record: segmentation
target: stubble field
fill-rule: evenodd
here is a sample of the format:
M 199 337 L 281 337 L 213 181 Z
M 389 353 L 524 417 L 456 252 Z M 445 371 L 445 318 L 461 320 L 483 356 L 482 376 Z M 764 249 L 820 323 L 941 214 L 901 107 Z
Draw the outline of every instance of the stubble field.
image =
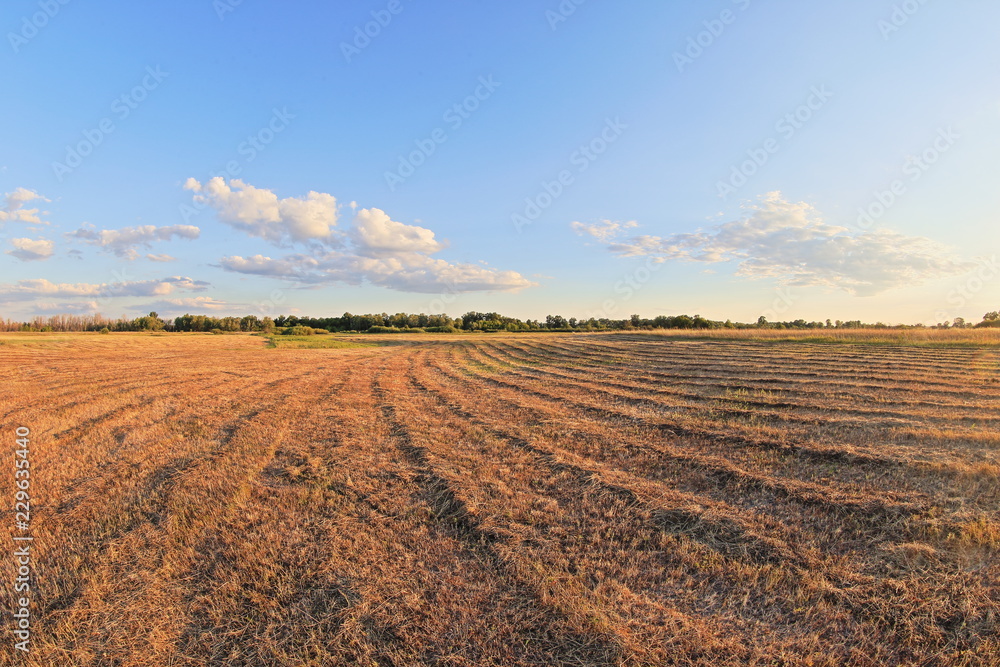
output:
M 0 336 L 0 360 L 7 385 L 0 397 L 6 466 L 0 473 L 5 542 L 13 545 L 15 427 L 31 428 L 32 631 L 30 653 L 14 655 L 11 615 L 4 615 L 0 664 L 49 665 L 995 665 L 1000 658 L 1000 353 L 995 343 L 941 348 L 873 340 L 841 343 L 638 334 L 354 336 L 342 340 L 378 344 L 340 349 L 267 349 L 263 338 L 238 335 Z M 7 547 L 0 556 L 0 608 L 13 609 L 16 564 Z

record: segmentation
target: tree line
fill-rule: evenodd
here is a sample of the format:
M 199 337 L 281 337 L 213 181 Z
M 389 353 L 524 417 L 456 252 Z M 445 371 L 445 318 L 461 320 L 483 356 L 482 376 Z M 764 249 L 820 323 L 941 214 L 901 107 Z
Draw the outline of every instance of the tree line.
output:
M 150 331 L 199 332 L 261 332 L 265 333 L 282 332 L 297 326 L 297 331 L 312 329 L 334 333 L 349 332 L 390 333 L 396 332 L 525 331 L 606 331 L 648 329 L 847 329 L 870 328 L 919 328 L 925 325 L 887 325 L 880 322 L 866 323 L 859 320 L 845 321 L 808 321 L 801 319 L 771 323 L 763 317 L 752 323 L 712 320 L 696 315 L 665 315 L 649 318 L 633 315 L 626 319 L 564 317 L 560 315 L 547 315 L 544 320 L 520 319 L 493 312 L 472 311 L 456 318 L 443 314 L 353 314 L 349 312 L 337 317 L 284 316 L 259 318 L 255 315 L 218 317 L 186 314 L 172 319 L 163 319 L 155 312 L 136 318 L 106 318 L 99 314 L 38 316 L 26 321 L 0 318 L 0 331 L 13 332 L 80 332 L 89 331 L 112 332 Z M 985 315 L 982 322 L 974 325 L 961 318 L 937 324 L 930 328 L 1000 327 L 1000 312 L 994 311 Z

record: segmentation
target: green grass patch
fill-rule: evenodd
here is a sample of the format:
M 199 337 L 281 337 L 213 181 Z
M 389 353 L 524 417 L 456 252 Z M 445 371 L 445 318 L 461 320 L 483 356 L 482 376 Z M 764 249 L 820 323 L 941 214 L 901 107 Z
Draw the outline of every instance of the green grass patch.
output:
M 267 347 L 273 349 L 338 349 L 376 347 L 376 345 L 369 343 L 342 340 L 329 336 L 319 336 L 313 335 L 299 336 L 277 335 L 265 335 L 264 337 L 268 342 Z

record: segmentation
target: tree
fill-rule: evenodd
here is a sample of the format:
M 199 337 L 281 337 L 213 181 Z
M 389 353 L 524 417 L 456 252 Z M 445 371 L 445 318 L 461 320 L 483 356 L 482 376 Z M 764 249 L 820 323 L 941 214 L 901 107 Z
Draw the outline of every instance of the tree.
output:
M 228 316 L 220 319 L 218 328 L 227 332 L 233 332 L 240 331 L 241 322 L 239 318 Z
M 131 322 L 131 328 L 135 330 L 144 331 L 158 331 L 164 329 L 165 323 L 158 316 L 157 312 L 153 311 L 147 316 L 137 318 Z
M 261 323 L 255 315 L 248 315 L 240 319 L 240 330 L 246 332 L 259 331 L 261 328 Z

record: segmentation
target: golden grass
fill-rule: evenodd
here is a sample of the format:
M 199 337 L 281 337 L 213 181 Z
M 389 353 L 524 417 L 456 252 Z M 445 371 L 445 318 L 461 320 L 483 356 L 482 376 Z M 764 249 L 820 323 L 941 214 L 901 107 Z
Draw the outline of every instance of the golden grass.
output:
M 24 665 L 992 665 L 1000 654 L 1000 391 L 995 338 L 964 338 L 942 330 L 931 339 L 884 339 L 885 332 L 853 332 L 838 345 L 799 336 L 794 342 L 736 332 L 507 335 L 310 336 L 270 350 L 264 337 L 244 335 L 0 334 L 0 358 L 9 388 L 0 397 L 5 434 L 22 425 L 32 428 L 33 637 Z M 4 624 L 0 664 L 13 664 L 11 626 Z M 14 562 L 0 556 L 0 580 L 12 581 Z M 13 590 L 0 586 L 0 606 L 11 609 Z

